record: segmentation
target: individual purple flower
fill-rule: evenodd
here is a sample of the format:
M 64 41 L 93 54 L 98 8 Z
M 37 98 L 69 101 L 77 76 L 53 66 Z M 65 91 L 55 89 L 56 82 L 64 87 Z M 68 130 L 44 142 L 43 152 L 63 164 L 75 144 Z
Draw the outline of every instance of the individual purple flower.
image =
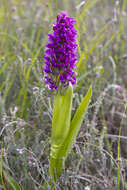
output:
M 44 55 L 45 62 L 43 68 L 43 70 L 45 74 L 45 82 L 48 86 L 51 91 L 56 90 L 60 88 L 67 87 L 70 81 L 73 86 L 76 82 L 76 74 L 75 70 L 76 66 L 77 58 L 76 50 L 77 52 L 76 35 L 77 33 L 74 27 L 75 21 L 73 18 L 68 17 L 66 13 L 62 11 L 57 17 L 56 23 L 53 23 L 53 32 L 52 34 L 48 34 L 49 39 L 49 43 L 46 46 L 45 57 Z

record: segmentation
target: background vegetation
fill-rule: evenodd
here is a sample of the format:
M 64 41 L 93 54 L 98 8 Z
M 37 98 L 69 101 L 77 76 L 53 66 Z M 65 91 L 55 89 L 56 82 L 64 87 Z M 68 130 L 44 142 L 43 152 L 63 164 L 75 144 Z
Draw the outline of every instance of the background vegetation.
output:
M 3 170 L 17 182 L 23 190 L 41 190 L 43 182 L 47 182 L 47 190 L 50 178 L 48 174 L 51 129 L 52 111 L 53 96 L 48 91 L 45 86 L 42 69 L 45 46 L 48 39 L 48 34 L 52 29 L 52 24 L 55 20 L 58 13 L 63 10 L 67 11 L 69 15 L 75 18 L 77 22 L 75 26 L 78 32 L 77 43 L 78 43 L 77 84 L 74 91 L 73 108 L 73 114 L 87 91 L 91 83 L 93 87 L 93 93 L 92 100 L 75 144 L 66 162 L 65 170 L 57 184 L 55 189 L 74 190 L 127 190 L 127 117 L 126 113 L 127 105 L 127 0 L 88 0 L 84 1 L 78 0 L 15 0 L 0 0 L 0 137 L 1 153 L 3 148 Z M 2 181 L 0 187 L 2 189 Z

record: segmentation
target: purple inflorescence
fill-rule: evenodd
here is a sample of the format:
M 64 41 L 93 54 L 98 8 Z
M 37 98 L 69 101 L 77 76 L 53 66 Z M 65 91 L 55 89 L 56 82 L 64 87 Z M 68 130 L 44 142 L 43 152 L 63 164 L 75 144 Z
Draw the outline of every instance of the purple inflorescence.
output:
M 44 55 L 45 62 L 43 68 L 44 73 L 45 71 L 45 82 L 48 86 L 51 91 L 54 90 L 58 90 L 60 86 L 61 87 L 65 87 L 69 85 L 69 82 L 71 82 L 73 86 L 76 82 L 75 74 L 76 75 L 74 68 L 75 70 L 77 58 L 76 50 L 77 52 L 76 35 L 77 33 L 74 27 L 75 21 L 73 18 L 68 17 L 66 13 L 62 12 L 57 17 L 57 21 L 53 25 L 53 32 L 52 34 L 48 34 L 49 38 L 49 42 L 46 46 L 45 57 Z

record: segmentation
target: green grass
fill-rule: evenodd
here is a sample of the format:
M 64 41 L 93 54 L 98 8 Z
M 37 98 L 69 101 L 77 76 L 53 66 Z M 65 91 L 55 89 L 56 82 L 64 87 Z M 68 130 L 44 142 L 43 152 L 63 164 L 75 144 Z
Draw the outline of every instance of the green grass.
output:
M 127 0 L 120 1 L 110 0 L 88 0 L 84 1 L 78 0 L 50 0 L 46 1 L 38 0 L 28 0 L 24 1 L 16 0 L 0 0 L 0 133 L 1 167 L 0 171 L 3 170 L 7 181 L 16 186 L 24 190 L 41 190 L 45 182 L 48 190 L 48 184 L 52 182 L 48 174 L 49 166 L 49 159 L 53 100 L 53 96 L 49 93 L 44 83 L 42 68 L 44 60 L 43 59 L 45 48 L 48 39 L 48 35 L 52 30 L 52 24 L 55 20 L 58 13 L 63 10 L 68 12 L 69 16 L 74 17 L 77 21 L 75 26 L 78 33 L 77 40 L 78 45 L 77 82 L 74 92 L 72 117 L 92 83 L 93 88 L 93 93 L 92 100 L 85 118 L 75 144 L 67 159 L 64 170 L 60 179 L 56 185 L 56 189 L 74 190 L 78 189 L 103 190 L 127 190 L 127 171 L 126 167 L 127 159 L 127 133 L 126 124 L 127 118 L 126 114 L 127 90 L 127 56 L 126 58 L 127 40 L 126 34 L 127 26 Z M 0 177 L 0 190 L 4 187 Z M 120 85 L 120 89 L 116 85 Z

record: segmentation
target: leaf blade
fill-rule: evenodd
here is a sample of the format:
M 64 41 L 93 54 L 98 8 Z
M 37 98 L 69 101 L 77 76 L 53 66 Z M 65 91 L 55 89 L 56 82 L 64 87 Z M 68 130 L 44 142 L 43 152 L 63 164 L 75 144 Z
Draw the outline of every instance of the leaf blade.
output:
M 65 94 L 66 95 L 61 96 L 60 94 L 55 95 L 54 100 L 53 116 L 52 125 L 52 133 L 51 142 L 50 161 L 50 166 L 49 171 L 54 181 L 56 181 L 60 175 L 61 173 L 63 162 L 61 155 L 61 154 L 58 153 L 61 151 L 63 143 L 65 140 L 68 134 L 70 127 L 71 116 L 72 104 L 73 89 L 71 85 L 72 84 L 70 84 Z
M 78 133 L 80 128 L 85 114 L 87 110 L 88 106 L 89 105 L 92 94 L 92 87 L 90 87 L 86 95 L 83 99 L 75 114 L 73 118 L 70 126 L 70 130 L 68 135 L 64 143 L 63 144 L 63 149 L 60 150 L 59 154 L 64 157 L 66 158 L 72 147 L 76 139 L 76 137 Z

